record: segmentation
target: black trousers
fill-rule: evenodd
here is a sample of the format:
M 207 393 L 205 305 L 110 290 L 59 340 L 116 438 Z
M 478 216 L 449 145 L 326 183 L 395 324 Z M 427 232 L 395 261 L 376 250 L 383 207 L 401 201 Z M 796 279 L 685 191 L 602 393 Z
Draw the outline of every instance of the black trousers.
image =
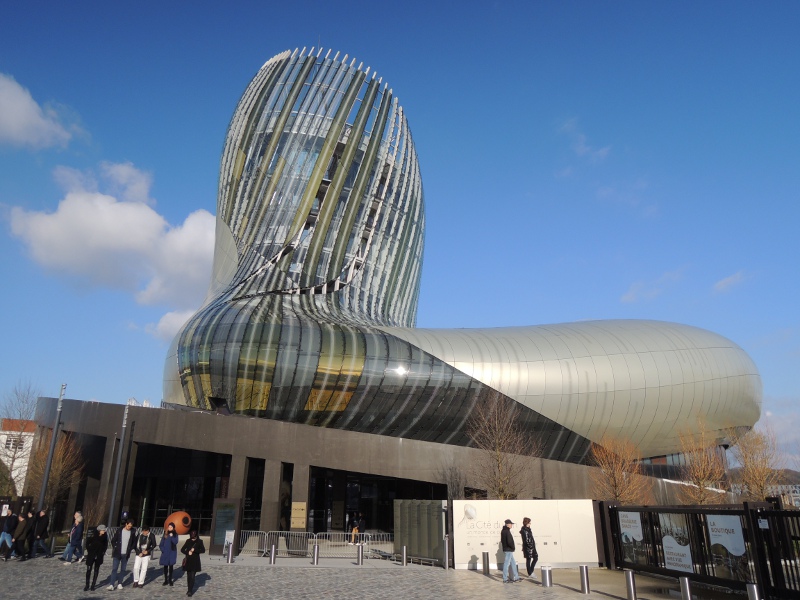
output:
M 186 571 L 188 591 L 193 592 L 195 581 L 196 572 L 194 571 Z
M 96 584 L 100 567 L 103 562 L 102 558 L 96 557 L 88 557 L 86 563 L 86 585 L 89 586 L 90 582 L 90 574 L 93 570 L 93 578 L 91 584 L 93 588 Z
M 8 548 L 6 552 L 6 559 L 9 559 L 13 551 L 21 559 L 25 559 L 25 540 L 17 539 Z
M 531 556 L 526 556 L 526 569 L 529 577 L 533 572 L 536 564 L 538 560 L 538 554 L 534 554 Z

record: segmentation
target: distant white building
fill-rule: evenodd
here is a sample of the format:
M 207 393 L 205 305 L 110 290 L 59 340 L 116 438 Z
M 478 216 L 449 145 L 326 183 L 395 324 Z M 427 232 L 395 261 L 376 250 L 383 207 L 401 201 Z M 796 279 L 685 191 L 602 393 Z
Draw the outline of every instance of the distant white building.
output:
M 17 495 L 22 494 L 28 469 L 28 464 L 36 426 L 35 421 L 3 418 L 0 424 L 0 459 L 9 471 L 16 487 Z

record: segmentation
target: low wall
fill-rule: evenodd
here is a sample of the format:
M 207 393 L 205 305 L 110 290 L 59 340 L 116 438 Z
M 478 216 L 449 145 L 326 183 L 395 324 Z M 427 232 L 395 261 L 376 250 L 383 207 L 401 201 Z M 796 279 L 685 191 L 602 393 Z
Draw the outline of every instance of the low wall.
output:
M 501 568 L 504 558 L 500 543 L 501 532 L 506 519 L 511 519 L 515 524 L 511 529 L 516 546 L 515 559 L 524 566 L 521 537 L 519 532 L 524 516 L 531 519 L 531 527 L 539 557 L 538 565 L 548 565 L 554 567 L 574 567 L 585 564 L 598 567 L 598 553 L 592 500 L 453 500 L 453 531 L 455 567 L 465 569 L 481 569 L 483 565 L 483 552 L 489 552 L 489 568 Z

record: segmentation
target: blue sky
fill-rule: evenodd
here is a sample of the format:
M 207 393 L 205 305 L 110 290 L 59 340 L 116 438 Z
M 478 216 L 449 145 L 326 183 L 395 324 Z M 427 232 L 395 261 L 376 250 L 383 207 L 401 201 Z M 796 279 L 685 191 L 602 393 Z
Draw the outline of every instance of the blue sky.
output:
M 797 446 L 799 438 L 800 297 L 798 223 L 800 219 L 800 35 L 800 4 L 793 2 L 410 2 L 389 4 L 369 2 L 162 2 L 25 2 L 4 6 L 0 20 L 0 244 L 3 292 L 0 296 L 0 393 L 27 379 L 50 396 L 66 381 L 69 397 L 114 402 L 160 400 L 162 369 L 170 332 L 202 301 L 209 275 L 219 158 L 228 121 L 249 80 L 267 59 L 285 49 L 321 46 L 353 55 L 388 81 L 405 108 L 419 154 L 426 197 L 427 233 L 418 325 L 426 327 L 480 327 L 540 324 L 604 318 L 647 318 L 691 324 L 728 336 L 752 355 L 764 379 L 765 407 L 784 442 Z

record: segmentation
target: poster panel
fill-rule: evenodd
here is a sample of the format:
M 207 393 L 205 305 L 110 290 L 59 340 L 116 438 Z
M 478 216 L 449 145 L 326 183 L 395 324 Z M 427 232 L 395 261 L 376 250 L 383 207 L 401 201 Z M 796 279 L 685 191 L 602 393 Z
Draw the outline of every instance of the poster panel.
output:
M 694 569 L 689 542 L 689 535 L 687 518 L 685 514 L 659 513 L 659 520 L 661 528 L 665 568 L 685 572 L 694 572 Z
M 741 520 L 740 515 L 708 515 L 706 519 L 708 531 L 715 576 L 738 581 L 750 581 L 751 577 L 748 562 Z
M 647 564 L 647 551 L 645 547 L 643 531 L 641 521 L 641 516 L 639 512 L 630 512 L 618 511 L 619 525 L 623 556 L 623 561 L 634 564 Z

